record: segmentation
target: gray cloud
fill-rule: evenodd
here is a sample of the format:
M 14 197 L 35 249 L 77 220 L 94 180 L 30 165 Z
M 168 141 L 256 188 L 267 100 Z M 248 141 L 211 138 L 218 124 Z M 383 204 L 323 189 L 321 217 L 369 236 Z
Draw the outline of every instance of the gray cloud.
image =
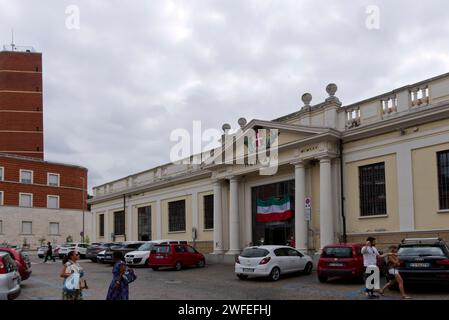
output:
M 203 128 L 220 128 L 222 123 L 229 122 L 234 126 L 238 117 L 270 119 L 295 111 L 300 107 L 300 95 L 309 90 L 313 95 L 315 104 L 324 100 L 326 83 L 335 82 L 339 87 L 338 96 L 346 104 L 449 71 L 449 22 L 446 17 L 449 5 L 446 1 L 431 0 L 410 5 L 408 1 L 321 1 L 270 1 L 266 0 L 200 1 L 152 1 L 136 0 L 131 3 L 115 0 L 76 1 L 46 0 L 0 0 L 0 42 L 9 43 L 11 26 L 15 29 L 17 44 L 34 46 L 44 54 L 45 132 L 47 159 L 77 163 L 90 169 L 90 187 L 169 161 L 169 133 L 176 128 L 191 129 L 193 120 L 203 120 Z M 81 13 L 81 30 L 68 30 L 65 26 L 65 9 L 68 4 L 78 5 Z M 380 30 L 368 30 L 365 26 L 367 5 L 377 5 L 380 10 Z

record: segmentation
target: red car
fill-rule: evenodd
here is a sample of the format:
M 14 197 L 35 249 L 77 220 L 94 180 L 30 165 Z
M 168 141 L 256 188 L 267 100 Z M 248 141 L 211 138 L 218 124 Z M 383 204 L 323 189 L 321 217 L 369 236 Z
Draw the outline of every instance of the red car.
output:
M 31 270 L 31 266 L 27 263 L 22 253 L 12 248 L 0 248 L 0 252 L 7 252 L 13 258 L 17 265 L 19 273 L 21 277 L 21 281 L 27 280 L 30 276 L 32 272 Z
M 205 267 L 205 259 L 204 255 L 199 252 L 191 246 L 186 244 L 167 244 L 165 245 L 155 245 L 151 251 L 149 261 L 149 265 L 153 270 L 157 270 L 161 267 L 168 267 L 176 269 L 178 271 L 187 266 Z
M 317 272 L 318 278 L 320 282 L 326 282 L 330 277 L 350 278 L 363 280 L 363 273 L 364 269 L 363 264 L 363 256 L 361 252 L 363 245 L 354 243 L 345 243 L 341 244 L 335 244 L 324 247 L 318 263 Z M 377 264 L 382 273 L 384 264 L 382 258 L 378 258 Z

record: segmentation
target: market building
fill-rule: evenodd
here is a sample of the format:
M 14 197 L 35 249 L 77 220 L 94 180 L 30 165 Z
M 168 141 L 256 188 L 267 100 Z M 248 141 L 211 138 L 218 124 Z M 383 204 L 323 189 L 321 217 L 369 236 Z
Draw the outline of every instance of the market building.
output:
M 45 241 L 61 244 L 65 242 L 69 236 L 75 241 L 79 241 L 84 237 L 80 234 L 90 235 L 90 214 L 87 210 L 87 169 L 77 165 L 65 164 L 44 160 L 43 100 L 42 55 L 30 47 L 18 47 L 13 45 L 10 49 L 5 47 L 0 53 L 0 245 L 14 245 L 35 248 Z
M 260 174 L 263 164 L 238 163 L 235 158 L 230 162 L 167 164 L 94 187 L 94 196 L 91 200 L 93 216 L 93 236 L 95 241 L 166 239 L 179 239 L 192 241 L 202 252 L 233 255 L 249 244 L 285 244 L 293 238 L 297 248 L 305 252 L 316 253 L 325 245 L 341 241 L 363 241 L 369 235 L 375 236 L 380 246 L 398 242 L 405 237 L 442 237 L 449 241 L 449 74 L 445 74 L 344 106 L 336 96 L 337 86 L 332 83 L 326 87 L 329 98 L 312 106 L 310 93 L 302 95 L 303 106 L 295 112 L 273 120 L 239 120 L 240 130 L 234 136 L 237 142 L 252 130 L 258 132 L 263 129 L 278 130 L 270 148 L 276 145 L 276 171 L 270 175 Z M 221 156 L 223 149 L 216 149 L 211 154 L 215 157 Z M 224 128 L 223 141 L 230 135 L 227 124 Z M 246 145 L 244 158 L 252 152 Z

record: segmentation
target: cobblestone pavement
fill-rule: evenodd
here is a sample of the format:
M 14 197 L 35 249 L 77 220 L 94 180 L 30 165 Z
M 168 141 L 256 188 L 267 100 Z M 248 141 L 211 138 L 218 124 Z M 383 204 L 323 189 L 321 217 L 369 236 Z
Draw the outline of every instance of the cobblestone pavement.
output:
M 130 299 L 142 299 L 146 300 L 159 299 L 188 299 L 199 300 L 220 299 L 224 300 L 233 299 L 262 299 L 266 300 L 275 299 L 366 299 L 362 290 L 363 284 L 338 280 L 325 284 L 319 283 L 315 273 L 308 275 L 297 274 L 285 276 L 276 282 L 271 282 L 265 279 L 252 279 L 244 281 L 238 279 L 233 272 L 233 266 L 213 264 L 201 269 L 194 268 L 182 270 L 178 272 L 170 270 L 155 271 L 145 268 L 135 268 L 138 279 L 130 287 Z M 33 273 L 29 279 L 23 282 L 21 295 L 18 300 L 61 300 L 61 294 L 62 280 L 59 276 L 62 266 L 61 261 L 43 263 L 36 257 L 32 257 L 32 267 Z M 104 299 L 112 276 L 111 272 L 112 268 L 108 265 L 93 263 L 87 260 L 81 260 L 81 264 L 84 268 L 90 289 L 85 291 L 84 296 L 86 300 Z M 449 299 L 449 286 L 444 287 L 418 287 L 408 288 L 409 295 L 416 299 Z M 395 291 L 387 291 L 385 296 L 379 299 L 400 299 L 399 293 Z

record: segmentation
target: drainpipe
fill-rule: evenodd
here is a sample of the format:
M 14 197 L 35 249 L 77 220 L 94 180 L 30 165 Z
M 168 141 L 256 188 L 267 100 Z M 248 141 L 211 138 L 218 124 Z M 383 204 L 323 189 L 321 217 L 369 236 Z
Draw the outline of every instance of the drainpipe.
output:
M 343 171 L 344 167 L 343 160 L 343 141 L 344 140 L 340 139 L 339 149 L 340 153 L 340 181 L 341 201 L 341 215 L 342 219 L 343 235 L 343 243 L 347 243 L 346 223 L 345 210 L 345 206 L 344 201 L 345 203 L 344 190 L 344 178 Z

